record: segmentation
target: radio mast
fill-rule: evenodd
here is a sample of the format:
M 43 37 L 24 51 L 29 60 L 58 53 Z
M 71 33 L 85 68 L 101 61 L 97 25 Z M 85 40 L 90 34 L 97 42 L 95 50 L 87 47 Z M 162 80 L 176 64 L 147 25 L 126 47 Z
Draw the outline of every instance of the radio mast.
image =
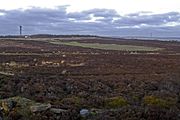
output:
M 22 34 L 22 26 L 19 26 L 20 33 L 20 37 Z

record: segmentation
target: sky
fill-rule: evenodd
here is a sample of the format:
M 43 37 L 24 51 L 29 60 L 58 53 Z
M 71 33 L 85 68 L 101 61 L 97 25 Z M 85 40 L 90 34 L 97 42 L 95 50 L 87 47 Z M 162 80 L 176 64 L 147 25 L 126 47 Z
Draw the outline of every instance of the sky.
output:
M 4 0 L 0 0 L 0 35 L 19 35 L 19 26 L 22 25 L 23 27 L 23 34 L 79 34 L 109 36 L 140 36 L 149 37 L 152 35 L 155 37 L 180 37 L 180 0 Z

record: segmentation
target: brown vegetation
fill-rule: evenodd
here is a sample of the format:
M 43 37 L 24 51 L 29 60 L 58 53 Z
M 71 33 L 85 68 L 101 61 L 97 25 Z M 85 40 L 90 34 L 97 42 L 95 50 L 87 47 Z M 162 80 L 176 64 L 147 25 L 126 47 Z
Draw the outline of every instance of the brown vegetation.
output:
M 53 109 L 49 108 L 46 110 L 40 112 L 28 113 L 30 119 L 39 119 L 46 120 L 50 119 L 54 120 L 59 119 L 65 120 L 84 119 L 95 119 L 99 120 L 120 119 L 124 120 L 128 119 L 138 120 L 142 119 L 149 120 L 167 120 L 171 119 L 178 120 L 180 115 L 180 47 L 180 43 L 176 42 L 148 41 L 126 40 L 96 40 L 91 39 L 75 40 L 79 42 L 90 43 L 120 44 L 127 45 L 140 45 L 154 47 L 165 48 L 161 51 L 150 52 L 146 51 L 134 52 L 123 51 L 103 50 L 70 46 L 50 44 L 47 40 L 42 41 L 30 40 L 7 40 L 1 40 L 0 47 L 0 99 L 4 100 L 9 97 L 20 96 L 25 99 L 26 98 L 38 103 L 46 104 L 50 104 Z M 17 113 L 16 108 L 21 108 L 21 103 L 20 105 L 17 100 L 18 105 L 8 113 L 0 112 L 0 116 L 21 119 L 27 119 L 27 114 L 22 113 L 14 114 Z M 89 109 L 89 114 L 85 118 L 80 115 L 80 109 Z M 10 73 L 14 75 L 2 74 L 2 73 Z

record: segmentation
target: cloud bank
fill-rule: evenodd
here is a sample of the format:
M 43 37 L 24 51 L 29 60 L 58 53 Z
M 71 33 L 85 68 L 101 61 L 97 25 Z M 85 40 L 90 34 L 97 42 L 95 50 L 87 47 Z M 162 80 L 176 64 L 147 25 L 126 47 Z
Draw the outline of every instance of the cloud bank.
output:
M 6 10 L 0 9 L 0 35 L 19 34 L 18 28 L 19 24 L 23 26 L 23 34 L 88 34 L 95 35 L 118 36 L 150 36 L 151 33 L 153 33 L 153 36 L 180 36 L 180 12 L 172 12 L 160 14 L 154 14 L 150 12 L 142 12 L 123 15 L 118 14 L 115 10 L 111 9 L 93 9 L 80 12 L 75 12 L 67 13 L 67 6 L 61 6 L 55 9 L 32 8 L 25 10 L 20 9 L 12 10 Z

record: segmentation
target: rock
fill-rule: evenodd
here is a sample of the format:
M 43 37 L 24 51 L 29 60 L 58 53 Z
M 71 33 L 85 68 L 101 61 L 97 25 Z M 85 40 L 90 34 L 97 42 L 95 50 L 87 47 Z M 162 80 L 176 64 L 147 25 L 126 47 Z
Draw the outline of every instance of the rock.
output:
M 39 105 L 35 105 L 30 107 L 31 112 L 34 112 L 32 113 L 36 112 L 40 112 L 48 110 L 50 107 L 51 109 L 51 104 L 43 104 Z
M 24 92 L 24 88 L 23 85 L 20 89 L 20 92 L 23 93 Z
M 97 109 L 93 108 L 90 110 L 92 115 L 92 113 L 95 114 L 102 114 L 104 111 L 104 109 Z
M 67 70 L 64 70 L 60 73 L 62 74 L 66 74 L 67 72 Z
M 66 62 L 63 60 L 62 59 L 61 64 L 64 64 Z
M 51 108 L 50 111 L 54 113 L 59 114 L 63 112 L 66 112 L 67 110 L 55 108 Z
M 69 65 L 71 67 L 80 67 L 85 65 L 85 63 L 73 64 L 68 63 L 67 65 Z
M 79 111 L 81 112 L 80 113 L 81 117 L 87 117 L 90 113 L 88 109 L 83 109 Z

